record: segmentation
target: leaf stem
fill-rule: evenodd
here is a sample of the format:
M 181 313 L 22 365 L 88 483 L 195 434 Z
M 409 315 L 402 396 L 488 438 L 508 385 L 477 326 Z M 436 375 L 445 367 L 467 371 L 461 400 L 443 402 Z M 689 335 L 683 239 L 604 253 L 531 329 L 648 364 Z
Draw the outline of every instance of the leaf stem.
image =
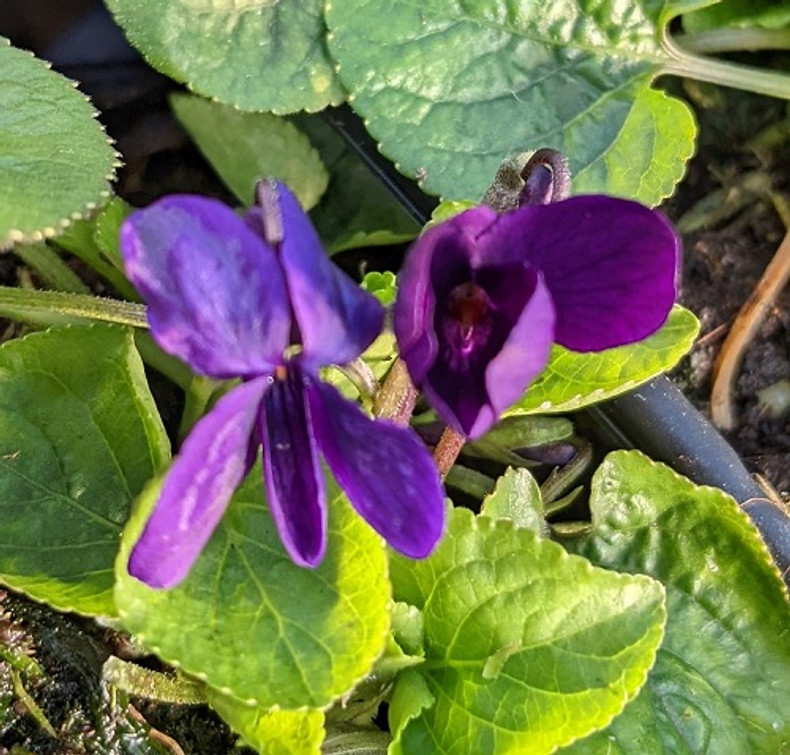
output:
M 669 34 L 665 34 L 663 42 L 665 49 L 672 59 L 660 68 L 659 74 L 669 74 L 734 88 L 784 99 L 790 99 L 790 76 L 780 72 L 764 70 L 698 55 L 681 46 Z
M 726 52 L 773 50 L 785 50 L 790 49 L 790 29 L 729 28 L 707 30 L 694 34 L 686 34 L 676 38 L 679 45 L 687 51 L 699 54 L 712 54 Z

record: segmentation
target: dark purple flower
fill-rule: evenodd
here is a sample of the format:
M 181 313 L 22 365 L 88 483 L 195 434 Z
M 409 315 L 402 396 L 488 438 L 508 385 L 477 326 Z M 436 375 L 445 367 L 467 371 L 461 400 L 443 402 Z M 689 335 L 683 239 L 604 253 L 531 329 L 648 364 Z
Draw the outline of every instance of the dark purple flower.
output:
M 395 305 L 394 326 L 400 352 L 416 385 L 421 388 L 444 420 L 455 430 L 472 439 L 480 436 L 493 425 L 504 410 L 523 395 L 531 381 L 544 370 L 554 341 L 575 352 L 597 351 L 638 341 L 653 333 L 665 322 L 676 296 L 676 275 L 679 245 L 675 232 L 661 215 L 633 202 L 602 196 L 581 196 L 550 204 L 524 206 L 501 215 L 485 205 L 468 210 L 427 231 L 414 243 L 399 277 L 399 294 Z
M 172 587 L 185 577 L 221 518 L 232 494 L 251 468 L 261 445 L 269 507 L 286 550 L 297 564 L 314 567 L 323 559 L 326 541 L 327 508 L 320 454 L 359 513 L 396 549 L 413 558 L 426 557 L 441 536 L 444 520 L 443 495 L 435 464 L 415 434 L 386 421 L 370 419 L 355 405 L 319 379 L 319 367 L 347 362 L 360 355 L 381 331 L 383 313 L 379 304 L 330 263 L 311 224 L 291 193 L 283 185 L 267 182 L 259 190 L 260 205 L 241 218 L 218 201 L 194 196 L 171 196 L 131 215 L 121 230 L 121 246 L 127 273 L 146 301 L 151 332 L 159 345 L 205 375 L 217 378 L 242 377 L 242 383 L 228 392 L 193 428 L 167 474 L 156 506 L 130 556 L 129 573 L 154 587 Z

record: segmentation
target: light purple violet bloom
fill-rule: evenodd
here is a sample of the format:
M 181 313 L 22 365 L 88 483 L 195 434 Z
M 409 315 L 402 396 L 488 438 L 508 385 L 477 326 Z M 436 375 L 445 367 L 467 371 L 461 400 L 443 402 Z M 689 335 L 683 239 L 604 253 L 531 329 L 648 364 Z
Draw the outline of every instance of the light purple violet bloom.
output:
M 394 313 L 394 327 L 401 354 L 414 381 L 449 426 L 470 439 L 482 436 L 545 368 L 553 342 L 577 352 L 597 351 L 638 341 L 653 333 L 665 322 L 675 300 L 679 241 L 665 217 L 634 202 L 603 196 L 580 196 L 549 204 L 529 204 L 500 215 L 487 205 L 470 209 L 429 230 L 413 244 L 399 277 L 399 291 Z
M 413 558 L 426 557 L 440 538 L 444 523 L 443 495 L 438 474 L 428 451 L 412 431 L 383 420 L 373 420 L 318 377 L 319 367 L 348 362 L 361 354 L 380 332 L 384 313 L 376 299 L 359 288 L 329 261 L 311 224 L 292 194 L 281 184 L 266 181 L 259 186 L 259 203 L 242 219 L 219 201 L 195 196 L 169 196 L 131 215 L 121 229 L 121 248 L 128 275 L 146 301 L 152 336 L 165 351 L 182 359 L 198 372 L 216 378 L 243 378 L 193 428 L 167 474 L 156 506 L 130 556 L 129 573 L 155 588 L 173 587 L 185 577 L 218 523 L 234 491 L 251 468 L 261 446 L 269 507 L 286 550 L 297 564 L 314 568 L 322 559 L 326 548 L 327 507 L 320 453 L 359 514 L 396 549 Z

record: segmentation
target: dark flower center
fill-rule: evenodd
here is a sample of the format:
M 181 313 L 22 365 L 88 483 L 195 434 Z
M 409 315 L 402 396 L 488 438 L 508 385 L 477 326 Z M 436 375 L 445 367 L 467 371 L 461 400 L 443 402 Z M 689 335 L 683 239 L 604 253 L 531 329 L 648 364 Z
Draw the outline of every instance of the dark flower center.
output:
M 456 357 L 466 358 L 485 341 L 491 329 L 491 302 L 486 292 L 474 282 L 470 281 L 452 288 L 445 301 L 448 317 L 445 321 L 444 333 L 447 345 L 451 353 Z

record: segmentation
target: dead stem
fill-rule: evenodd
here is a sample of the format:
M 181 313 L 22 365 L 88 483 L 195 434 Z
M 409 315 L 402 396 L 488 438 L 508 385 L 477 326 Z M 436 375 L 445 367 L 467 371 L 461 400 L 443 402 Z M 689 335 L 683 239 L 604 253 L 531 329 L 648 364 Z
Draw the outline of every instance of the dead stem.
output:
M 723 344 L 713 369 L 713 386 L 711 396 L 711 416 L 714 424 L 722 430 L 730 430 L 736 425 L 732 400 L 733 388 L 744 353 L 755 333 L 769 312 L 778 296 L 790 277 L 790 231 L 788 231 L 771 261 L 759 281 L 736 317 L 728 335 Z

